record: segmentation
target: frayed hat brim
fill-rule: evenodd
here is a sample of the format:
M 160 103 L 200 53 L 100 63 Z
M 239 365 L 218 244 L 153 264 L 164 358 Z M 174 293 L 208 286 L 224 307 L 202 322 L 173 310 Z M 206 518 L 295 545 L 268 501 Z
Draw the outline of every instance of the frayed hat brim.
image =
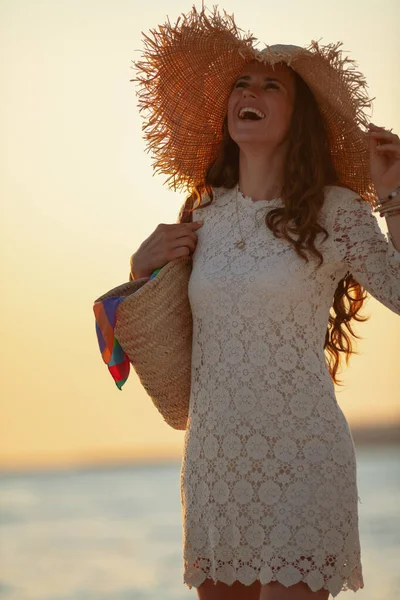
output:
M 249 61 L 256 60 L 268 64 L 285 63 L 300 75 L 314 95 L 326 124 L 333 161 L 341 183 L 360 194 L 365 199 L 372 202 L 376 196 L 369 169 L 368 119 L 365 110 L 371 108 L 372 100 L 368 97 L 366 79 L 357 69 L 354 61 L 343 55 L 340 42 L 322 46 L 315 40 L 306 48 L 288 45 L 271 45 L 259 51 L 255 36 L 238 28 L 233 18 L 224 11 L 221 15 L 216 8 L 207 16 L 206 9 L 198 12 L 194 6 L 191 12 L 178 18 L 175 24 L 166 23 L 144 36 L 144 51 L 141 59 L 133 64 L 137 76 L 131 80 L 138 84 L 138 105 L 144 119 L 143 130 L 148 150 L 151 154 L 155 172 L 167 175 L 166 183 L 170 188 L 190 190 L 204 181 L 206 171 L 217 155 L 222 137 L 222 126 L 226 115 L 229 96 L 235 80 Z

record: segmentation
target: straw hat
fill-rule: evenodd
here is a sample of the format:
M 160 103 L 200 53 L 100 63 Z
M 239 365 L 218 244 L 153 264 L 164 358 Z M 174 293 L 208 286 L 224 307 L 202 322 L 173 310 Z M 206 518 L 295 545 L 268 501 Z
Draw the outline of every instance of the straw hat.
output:
M 191 12 L 180 17 L 174 25 L 168 21 L 144 37 L 144 51 L 141 60 L 134 62 L 136 77 L 130 81 L 138 82 L 139 108 L 144 117 L 144 137 L 151 152 L 155 171 L 168 175 L 166 182 L 170 188 L 192 191 L 194 187 L 204 182 L 206 170 L 218 154 L 230 92 L 235 81 L 249 61 L 256 60 L 272 66 L 281 61 L 299 74 L 312 91 L 326 123 L 334 165 L 342 185 L 355 191 L 366 200 L 372 202 L 376 197 L 369 170 L 369 145 L 366 130 L 369 124 L 363 110 L 372 106 L 367 94 L 365 78 L 355 68 L 353 60 L 343 56 L 340 50 L 341 42 L 323 46 L 313 40 L 307 49 L 291 45 L 266 46 L 262 51 L 255 48 L 255 39 L 250 33 L 244 34 L 236 25 L 232 16 L 219 14 L 216 6 L 210 16 L 194 7 Z

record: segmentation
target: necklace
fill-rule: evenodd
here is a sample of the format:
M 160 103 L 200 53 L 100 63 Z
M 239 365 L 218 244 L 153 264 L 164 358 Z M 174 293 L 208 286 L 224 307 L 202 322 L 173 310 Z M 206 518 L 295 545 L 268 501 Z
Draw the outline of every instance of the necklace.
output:
M 241 228 L 239 215 L 238 206 L 238 202 L 239 184 L 237 184 L 236 189 L 235 199 L 236 201 L 236 207 L 237 217 L 241 239 L 234 244 L 237 249 L 243 250 L 246 246 L 246 242 L 243 237 L 243 234 Z M 256 224 L 251 231 L 250 234 L 257 228 L 259 224 L 259 220 L 256 220 Z

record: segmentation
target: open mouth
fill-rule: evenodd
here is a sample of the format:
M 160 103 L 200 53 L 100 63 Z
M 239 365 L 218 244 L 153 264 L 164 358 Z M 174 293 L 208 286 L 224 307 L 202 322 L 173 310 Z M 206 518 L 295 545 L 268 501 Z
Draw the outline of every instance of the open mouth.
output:
M 250 120 L 254 121 L 261 120 L 265 118 L 265 114 L 260 111 L 257 109 L 250 107 L 244 107 L 239 111 L 238 116 L 240 120 Z

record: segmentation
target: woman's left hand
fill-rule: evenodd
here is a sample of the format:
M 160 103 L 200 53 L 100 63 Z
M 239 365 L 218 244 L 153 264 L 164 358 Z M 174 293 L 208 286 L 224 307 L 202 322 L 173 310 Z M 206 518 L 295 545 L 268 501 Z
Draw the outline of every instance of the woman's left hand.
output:
M 370 123 L 369 125 L 370 155 L 370 174 L 379 198 L 383 198 L 400 186 L 400 141 L 399 136 L 383 128 Z

